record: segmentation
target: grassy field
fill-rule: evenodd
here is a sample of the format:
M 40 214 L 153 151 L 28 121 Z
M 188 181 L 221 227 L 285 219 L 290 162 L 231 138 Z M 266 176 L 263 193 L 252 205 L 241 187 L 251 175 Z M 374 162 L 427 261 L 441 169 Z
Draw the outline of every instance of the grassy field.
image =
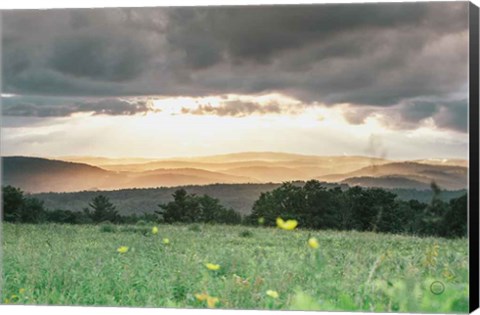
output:
M 466 239 L 452 240 L 353 232 L 295 230 L 291 231 L 259 227 L 191 225 L 176 226 L 158 225 L 158 235 L 151 234 L 152 226 L 111 226 L 23 225 L 3 224 L 3 303 L 34 304 L 89 305 L 204 308 L 205 307 L 255 309 L 400 311 L 405 312 L 468 312 L 468 248 Z M 319 244 L 317 249 L 309 247 L 306 240 L 315 236 Z M 219 270 L 208 270 L 207 263 L 220 265 Z M 123 245 L 129 250 L 122 254 L 116 250 Z

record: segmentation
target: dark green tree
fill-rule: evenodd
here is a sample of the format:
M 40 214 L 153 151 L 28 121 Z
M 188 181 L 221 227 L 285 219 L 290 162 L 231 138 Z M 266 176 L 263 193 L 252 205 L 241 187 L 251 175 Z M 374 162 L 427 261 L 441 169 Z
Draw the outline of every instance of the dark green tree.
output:
M 443 218 L 448 211 L 449 204 L 441 200 L 441 196 L 442 192 L 438 185 L 434 182 L 432 182 L 431 186 L 433 193 L 432 199 L 430 204 L 426 207 L 422 213 L 418 218 L 416 233 L 420 235 L 427 236 L 440 236 L 445 234 L 443 222 Z
M 335 223 L 335 228 L 339 230 L 350 230 L 353 228 L 353 224 L 352 209 L 348 205 L 348 201 L 346 197 L 346 193 L 339 187 L 334 187 L 336 188 L 331 189 L 333 209 L 330 212 L 330 216 L 334 218 L 330 221 Z
M 45 221 L 46 217 L 46 212 L 43 201 L 41 201 L 35 198 L 26 198 L 20 215 L 21 217 L 20 221 L 26 223 L 39 223 Z
M 3 216 L 3 220 L 9 222 L 19 222 L 21 219 L 21 212 L 24 206 L 25 201 L 23 192 L 18 188 L 9 185 L 2 187 L 2 202 Z
M 156 211 L 155 212 L 162 217 L 164 222 L 168 223 L 179 222 L 189 223 L 194 222 L 199 222 L 201 219 L 201 208 L 200 203 L 198 199 L 195 195 L 188 195 L 185 189 L 180 189 L 175 191 L 173 195 L 174 201 L 170 202 L 166 204 L 159 204 L 160 210 Z
M 275 226 L 277 217 L 281 217 L 284 219 L 291 219 L 302 220 L 302 224 L 304 221 L 304 216 L 302 215 L 305 211 L 306 206 L 304 193 L 301 187 L 297 186 L 292 183 L 285 183 L 279 187 L 273 190 L 273 191 L 261 193 L 260 198 L 254 202 L 251 215 L 247 218 L 250 223 L 255 223 L 261 216 L 265 221 L 265 225 Z
M 333 229 L 338 228 L 339 223 L 335 213 L 338 211 L 338 206 L 336 203 L 336 195 L 333 190 L 327 190 L 319 181 L 313 180 L 305 183 L 302 189 L 303 193 L 301 194 L 305 205 L 302 211 L 302 226 L 315 229 L 321 229 L 328 228 Z
M 204 195 L 198 198 L 198 200 L 201 208 L 201 212 L 200 221 L 207 223 L 212 223 L 217 222 L 219 217 L 226 209 L 221 205 L 219 200 L 211 197 L 207 195 Z
M 428 205 L 424 203 L 420 202 L 416 200 L 404 201 L 397 200 L 395 213 L 390 215 L 383 218 L 386 221 L 381 223 L 389 227 L 389 232 L 395 233 L 410 234 L 417 234 L 422 217 L 425 209 Z M 381 231 L 385 230 L 382 227 Z
M 400 232 L 401 230 L 402 221 L 398 209 L 398 205 L 395 201 L 396 195 L 390 192 L 377 188 L 365 190 L 367 197 L 371 202 L 371 206 L 374 210 L 375 216 L 372 223 L 372 230 L 376 232 Z
M 219 212 L 215 221 L 218 223 L 229 224 L 233 225 L 242 223 L 242 216 L 238 213 L 232 209 L 223 209 L 223 210 Z
M 200 196 L 193 194 L 189 194 L 183 189 L 179 189 L 172 195 L 174 199 L 173 201 L 166 204 L 159 205 L 160 210 L 154 212 L 161 216 L 164 222 L 168 223 L 181 222 L 186 223 L 197 222 L 214 223 L 237 224 L 241 222 L 241 216 L 232 209 L 227 209 L 222 205 L 221 205 L 219 200 L 206 195 Z
M 93 222 L 98 223 L 104 221 L 109 221 L 115 224 L 119 220 L 119 216 L 117 211 L 115 210 L 115 206 L 110 202 L 109 198 L 103 195 L 99 195 L 94 197 L 89 205 L 94 211 L 90 214 Z
M 29 223 L 37 223 L 42 222 L 45 218 L 45 211 L 43 202 L 37 199 L 24 196 L 24 193 L 18 188 L 11 186 L 6 186 L 2 188 L 3 221 L 4 220 L 8 222 Z
M 449 237 L 467 237 L 468 229 L 468 201 L 467 194 L 460 197 L 450 200 L 448 210 L 447 210 L 443 219 L 443 232 L 442 236 Z
M 375 220 L 377 216 L 377 209 L 372 206 L 374 201 L 370 199 L 370 194 L 366 192 L 360 187 L 356 186 L 351 188 L 347 190 L 346 194 L 347 202 L 347 206 L 351 209 L 352 221 L 352 228 L 361 231 L 370 231 L 374 229 Z

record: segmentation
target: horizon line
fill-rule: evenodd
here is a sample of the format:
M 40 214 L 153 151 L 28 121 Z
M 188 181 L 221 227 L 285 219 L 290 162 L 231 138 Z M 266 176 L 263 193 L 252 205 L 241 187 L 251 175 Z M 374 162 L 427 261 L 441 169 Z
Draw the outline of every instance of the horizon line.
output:
M 59 160 L 69 158 L 90 158 L 99 159 L 124 160 L 128 159 L 159 160 L 165 161 L 165 160 L 188 159 L 216 157 L 236 155 L 247 154 L 277 154 L 292 155 L 300 157 L 323 157 L 327 158 L 329 157 L 333 158 L 344 157 L 358 157 L 391 161 L 401 161 L 434 160 L 460 160 L 469 161 L 468 157 L 463 158 L 459 157 L 442 157 L 434 156 L 436 157 L 410 158 L 390 158 L 386 157 L 356 154 L 348 155 L 350 154 L 327 154 L 329 155 L 312 154 L 296 153 L 285 151 L 235 151 L 237 152 L 222 153 L 207 155 L 192 155 L 164 157 L 131 156 L 110 156 L 88 155 L 43 155 L 19 154 L 1 155 L 1 157 L 30 157 L 50 159 Z

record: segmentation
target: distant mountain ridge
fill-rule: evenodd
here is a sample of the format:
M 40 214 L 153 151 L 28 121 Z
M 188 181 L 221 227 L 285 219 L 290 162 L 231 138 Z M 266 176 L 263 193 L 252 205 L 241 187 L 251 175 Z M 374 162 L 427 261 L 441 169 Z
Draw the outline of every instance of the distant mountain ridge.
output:
M 126 159 L 127 164 L 114 164 L 125 160 L 94 157 L 90 158 L 86 157 L 76 159 L 99 163 L 99 165 L 34 157 L 12 156 L 2 158 L 3 170 L 2 185 L 13 185 L 31 193 L 48 192 L 70 192 L 88 190 L 112 190 L 134 188 L 172 187 L 188 185 L 259 183 L 280 183 L 286 181 L 304 181 L 315 178 L 332 183 L 390 188 L 428 188 L 431 182 L 435 181 L 440 187 L 447 189 L 462 189 L 466 187 L 467 167 L 449 164 L 462 164 L 466 161 L 445 162 L 429 164 L 424 160 L 416 162 L 410 161 L 400 162 L 377 158 L 356 156 L 318 156 L 268 152 L 248 152 L 215 156 L 157 160 L 137 158 Z
M 117 178 L 117 174 L 92 165 L 69 162 L 32 157 L 14 156 L 12 157 L 2 157 L 2 185 L 11 185 L 19 187 L 28 192 L 57 191 L 91 190 Z
M 381 187 L 388 188 L 419 188 L 421 189 L 428 188 L 432 182 L 445 189 L 449 189 L 453 190 L 466 188 L 468 171 L 466 167 L 447 165 L 436 165 L 408 161 L 404 162 L 397 162 L 365 167 L 352 172 L 340 174 L 333 174 L 317 178 L 329 182 L 340 182 L 352 185 Z
M 349 186 L 377 187 L 389 189 L 411 189 L 426 190 L 430 188 L 430 184 L 419 181 L 405 177 L 401 176 L 389 176 L 373 177 L 364 176 L 360 177 L 354 177 L 348 178 L 340 182 L 350 185 Z
M 254 179 L 198 169 L 160 169 L 142 172 L 121 172 L 111 171 L 87 164 L 61 161 L 39 158 L 14 156 L 14 157 L 2 157 L 3 171 L 2 185 L 13 185 L 31 193 L 48 192 L 70 192 L 88 190 L 102 190 L 132 188 L 167 187 L 186 185 L 204 185 L 216 183 L 255 183 Z

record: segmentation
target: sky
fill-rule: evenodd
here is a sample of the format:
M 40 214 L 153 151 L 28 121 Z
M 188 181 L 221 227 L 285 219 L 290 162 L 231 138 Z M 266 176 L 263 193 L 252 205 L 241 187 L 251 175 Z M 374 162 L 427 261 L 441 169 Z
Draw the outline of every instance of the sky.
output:
M 437 158 L 468 158 L 468 2 L 419 2 L 413 3 L 297 5 L 293 6 L 129 8 L 2 11 L 2 155 L 63 156 L 150 157 L 196 156 L 251 151 L 273 151 L 321 155 L 366 155 L 398 159 Z

